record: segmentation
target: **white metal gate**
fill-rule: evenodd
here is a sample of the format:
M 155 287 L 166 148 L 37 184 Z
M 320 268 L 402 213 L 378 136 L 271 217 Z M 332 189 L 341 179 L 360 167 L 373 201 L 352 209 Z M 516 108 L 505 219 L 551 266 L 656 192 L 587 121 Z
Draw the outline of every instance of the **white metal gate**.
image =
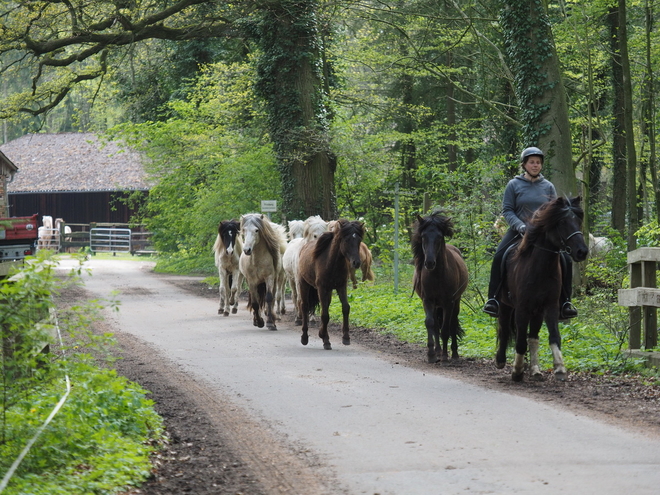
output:
M 92 228 L 90 231 L 90 249 L 92 253 L 101 252 L 131 252 L 131 229 L 117 228 Z

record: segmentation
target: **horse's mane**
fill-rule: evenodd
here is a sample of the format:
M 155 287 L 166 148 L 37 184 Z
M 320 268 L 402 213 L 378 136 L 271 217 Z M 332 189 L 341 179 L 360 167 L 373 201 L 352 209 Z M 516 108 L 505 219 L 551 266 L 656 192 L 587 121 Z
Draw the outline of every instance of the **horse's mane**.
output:
M 269 221 L 261 214 L 247 214 L 242 216 L 241 221 L 241 230 L 243 230 L 245 225 L 252 224 L 256 225 L 266 246 L 269 253 L 274 260 L 278 260 L 281 255 L 281 236 L 275 230 Z
M 289 241 L 293 240 L 293 239 L 302 237 L 303 233 L 304 225 L 304 220 L 289 220 L 288 223 L 288 235 Z
M 535 211 L 527 226 L 527 232 L 520 244 L 517 253 L 521 255 L 529 252 L 537 241 L 547 232 L 556 228 L 559 222 L 571 212 L 577 216 L 582 221 L 584 217 L 584 212 L 580 205 L 581 197 L 569 198 L 558 197 L 553 200 L 545 203 Z
M 303 228 L 303 238 L 307 240 L 307 241 L 312 240 L 312 233 L 315 232 L 320 231 L 324 232 L 328 230 L 328 223 L 323 220 L 319 215 L 309 217 L 304 221 Z
M 358 235 L 361 240 L 364 236 L 364 227 L 362 223 L 357 221 L 349 221 L 345 219 L 340 219 L 333 230 L 324 233 L 318 238 L 313 251 L 314 258 L 318 258 L 322 253 L 329 249 L 335 236 L 342 238 L 350 236 L 354 234 Z
M 450 218 L 442 215 L 438 212 L 434 212 L 431 215 L 424 217 L 419 216 L 413 227 L 413 234 L 411 239 L 411 243 L 415 268 L 420 271 L 423 267 L 424 261 L 424 256 L 421 237 L 423 231 L 431 225 L 435 225 L 443 234 L 444 238 L 451 238 L 454 234 L 453 223 Z

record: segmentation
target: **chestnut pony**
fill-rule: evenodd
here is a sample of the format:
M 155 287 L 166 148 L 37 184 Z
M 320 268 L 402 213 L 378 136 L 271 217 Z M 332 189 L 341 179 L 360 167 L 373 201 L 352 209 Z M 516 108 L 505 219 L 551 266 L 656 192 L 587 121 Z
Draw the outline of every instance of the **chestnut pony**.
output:
M 321 308 L 321 328 L 318 335 L 323 341 L 324 349 L 331 350 L 331 346 L 327 329 L 329 320 L 329 308 L 332 296 L 332 291 L 336 290 L 342 306 L 343 319 L 342 326 L 342 344 L 350 345 L 348 320 L 350 311 L 347 294 L 347 284 L 349 276 L 349 267 L 359 268 L 360 262 L 359 248 L 364 234 L 364 228 L 362 222 L 340 219 L 334 229 L 323 234 L 315 240 L 308 242 L 301 247 L 299 255 L 298 278 L 298 293 L 302 323 L 302 331 L 301 344 L 308 345 L 309 314 L 320 304 Z

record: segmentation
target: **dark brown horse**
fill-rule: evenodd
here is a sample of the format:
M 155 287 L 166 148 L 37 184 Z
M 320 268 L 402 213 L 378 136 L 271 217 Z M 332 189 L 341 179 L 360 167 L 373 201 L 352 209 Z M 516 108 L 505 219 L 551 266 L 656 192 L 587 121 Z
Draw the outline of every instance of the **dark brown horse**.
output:
M 302 331 L 301 344 L 308 345 L 308 335 L 309 315 L 320 303 L 322 325 L 318 335 L 323 341 L 324 349 L 331 350 L 327 328 L 329 320 L 329 308 L 332 296 L 332 291 L 336 290 L 342 305 L 343 322 L 342 327 L 343 336 L 341 341 L 345 345 L 350 345 L 348 320 L 350 311 L 347 295 L 347 284 L 349 276 L 349 267 L 360 268 L 360 256 L 359 249 L 364 233 L 363 224 L 357 221 L 349 221 L 340 219 L 336 229 L 325 233 L 318 238 L 303 245 L 300 251 L 298 273 L 298 283 L 300 311 L 302 318 Z
M 450 218 L 435 213 L 423 218 L 419 216 L 413 227 L 412 245 L 415 269 L 413 284 L 414 290 L 421 299 L 424 307 L 427 333 L 428 363 L 434 363 L 440 360 L 448 360 L 448 343 L 451 336 L 452 359 L 458 359 L 458 340 L 464 335 L 458 319 L 461 297 L 468 283 L 468 271 L 460 252 L 456 247 L 445 242 L 446 238 L 453 236 L 453 226 Z
M 576 263 L 585 260 L 589 252 L 581 230 L 584 210 L 580 207 L 581 198 L 566 199 L 559 197 L 541 206 L 532 217 L 522 241 L 515 251 L 506 261 L 506 274 L 502 290 L 502 297 L 498 329 L 498 350 L 496 356 L 496 367 L 503 368 L 506 362 L 506 351 L 510 337 L 515 336 L 515 356 L 512 377 L 513 381 L 522 381 L 524 373 L 524 358 L 529 344 L 531 378 L 537 380 L 542 378 L 538 363 L 539 332 L 544 320 L 548 329 L 550 346 L 553 356 L 555 377 L 563 381 L 567 374 L 561 351 L 561 338 L 558 325 L 560 310 L 560 300 L 562 280 L 562 252 L 567 252 Z

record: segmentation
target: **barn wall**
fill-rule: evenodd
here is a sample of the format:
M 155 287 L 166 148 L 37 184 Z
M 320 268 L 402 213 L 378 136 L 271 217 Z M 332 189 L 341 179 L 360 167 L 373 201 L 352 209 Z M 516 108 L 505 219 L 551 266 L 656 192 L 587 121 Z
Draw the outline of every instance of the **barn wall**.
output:
M 82 192 L 78 193 L 46 193 L 24 194 L 9 194 L 9 216 L 29 216 L 37 213 L 41 216 L 48 215 L 54 218 L 62 218 L 67 223 L 129 223 L 135 211 L 124 204 L 119 199 L 126 196 L 126 193 L 116 192 Z M 148 193 L 143 192 L 145 198 Z

